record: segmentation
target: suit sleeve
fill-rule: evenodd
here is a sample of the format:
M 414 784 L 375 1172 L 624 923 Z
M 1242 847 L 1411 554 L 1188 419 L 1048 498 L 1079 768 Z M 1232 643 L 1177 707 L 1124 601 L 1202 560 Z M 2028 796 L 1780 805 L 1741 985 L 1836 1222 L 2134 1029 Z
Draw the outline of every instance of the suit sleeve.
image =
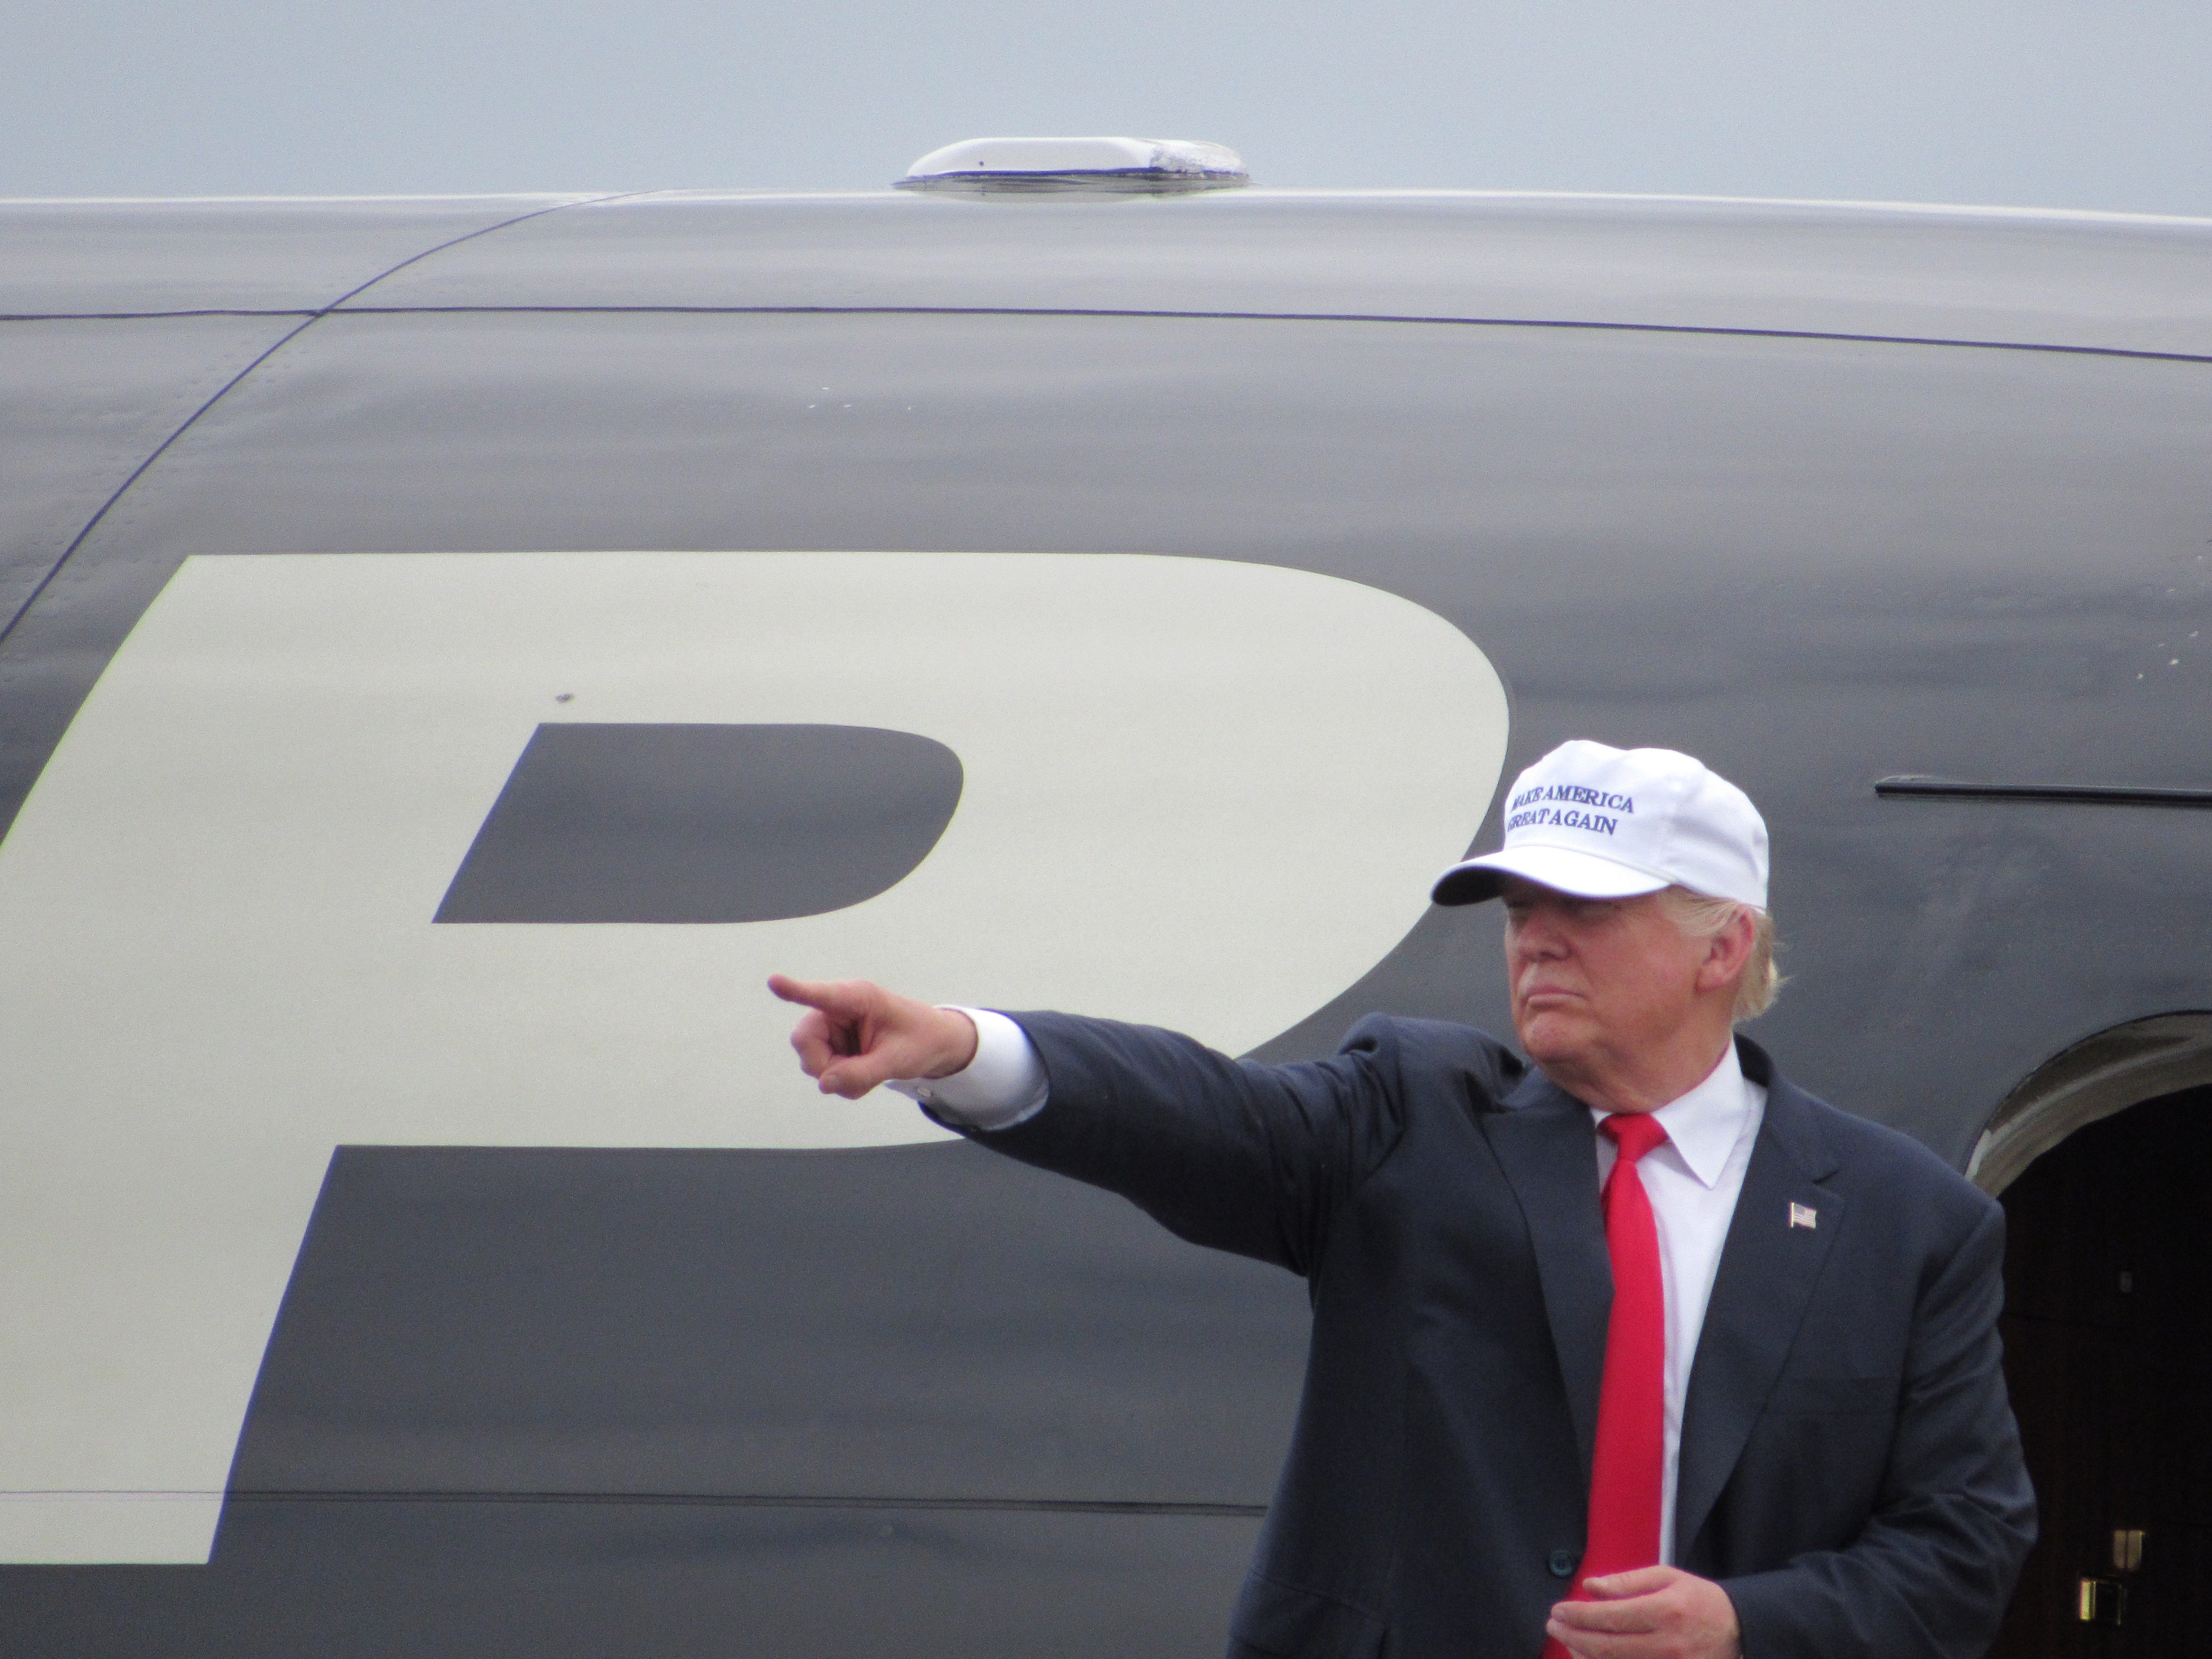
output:
M 1925 1282 L 1917 1311 L 1886 1476 L 1875 1511 L 1857 1539 L 1843 1549 L 1804 1553 L 1778 1570 L 1723 1581 L 1739 1613 L 1745 1659 L 1972 1659 L 1993 1641 L 2035 1531 L 2035 1505 L 2004 1383 L 1996 1319 L 2002 1305 L 2003 1212 L 1989 1203 L 1964 1241 Z
M 1329 1060 L 1271 1067 L 1230 1059 L 1186 1036 L 1154 1028 L 1050 1013 L 1013 1014 L 1036 1048 L 1049 1079 L 1046 1106 L 1030 1119 L 1002 1130 L 978 1133 L 945 1119 L 948 1126 L 1004 1154 L 1121 1194 L 1180 1237 L 1310 1274 L 1318 1261 L 1330 1222 L 1342 1200 L 1390 1152 L 1403 1127 L 1396 1036 L 1387 1019 L 1364 1020 Z

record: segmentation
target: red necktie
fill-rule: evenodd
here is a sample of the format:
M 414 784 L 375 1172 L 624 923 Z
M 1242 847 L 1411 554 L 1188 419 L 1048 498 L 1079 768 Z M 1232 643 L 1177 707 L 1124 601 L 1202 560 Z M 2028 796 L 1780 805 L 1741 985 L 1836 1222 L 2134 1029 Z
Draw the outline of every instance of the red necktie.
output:
M 1659 1564 L 1664 1448 L 1664 1301 L 1656 1220 L 1636 1164 L 1644 1155 L 1667 1139 L 1665 1129 L 1648 1114 L 1623 1115 L 1601 1119 L 1599 1129 L 1617 1143 L 1618 1157 L 1604 1189 L 1603 1206 L 1614 1290 L 1609 1321 L 1595 1445 L 1587 1545 L 1570 1599 L 1586 1599 L 1583 1580 Z M 1556 1641 L 1547 1641 L 1543 1659 L 1567 1659 L 1567 1650 Z

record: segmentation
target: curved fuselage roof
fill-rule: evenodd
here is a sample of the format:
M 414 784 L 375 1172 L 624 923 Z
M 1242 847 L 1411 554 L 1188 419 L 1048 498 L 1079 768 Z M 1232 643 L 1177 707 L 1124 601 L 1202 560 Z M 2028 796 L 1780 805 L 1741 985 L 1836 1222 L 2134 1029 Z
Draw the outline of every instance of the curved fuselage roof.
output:
M 0 315 L 40 316 L 368 307 L 968 307 L 1392 317 L 1793 331 L 2202 354 L 2212 351 L 2212 304 L 2202 276 L 2212 250 L 2212 221 L 1892 204 L 1462 192 L 1329 192 L 1250 190 L 1179 198 L 949 198 L 895 192 L 810 196 L 659 192 L 506 198 L 0 203 L 12 257 L 0 274 Z

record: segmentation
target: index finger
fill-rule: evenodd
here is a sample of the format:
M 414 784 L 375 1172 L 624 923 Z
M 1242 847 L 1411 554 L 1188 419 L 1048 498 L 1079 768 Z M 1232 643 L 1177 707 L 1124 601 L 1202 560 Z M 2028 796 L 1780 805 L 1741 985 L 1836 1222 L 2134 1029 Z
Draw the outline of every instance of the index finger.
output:
M 1680 1575 L 1677 1568 L 1656 1565 L 1585 1579 L 1582 1588 L 1588 1595 L 1598 1600 L 1614 1601 L 1653 1593 L 1674 1583 Z
M 1553 1622 L 1571 1630 L 1616 1634 L 1646 1633 L 1659 1628 L 1660 1610 L 1652 1605 L 1656 1596 L 1647 1595 L 1608 1601 L 1582 1601 L 1558 1603 L 1550 1610 Z
M 827 1013 L 843 1015 L 854 1012 L 854 1000 L 841 985 L 835 982 L 799 981 L 781 974 L 773 974 L 768 981 L 769 989 L 781 1000 L 815 1008 Z

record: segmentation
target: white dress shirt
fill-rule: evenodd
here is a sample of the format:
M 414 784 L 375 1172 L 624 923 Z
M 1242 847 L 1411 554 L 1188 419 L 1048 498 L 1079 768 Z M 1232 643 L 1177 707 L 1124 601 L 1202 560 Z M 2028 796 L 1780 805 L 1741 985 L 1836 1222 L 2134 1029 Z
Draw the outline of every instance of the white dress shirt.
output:
M 947 1006 L 969 1015 L 976 1028 L 977 1048 L 967 1068 L 943 1079 L 892 1079 L 887 1085 L 967 1126 L 988 1131 L 1009 1127 L 1034 1115 L 1046 1103 L 1048 1086 L 1042 1064 L 1026 1035 L 1014 1021 L 994 1011 Z
M 1654 1114 L 1668 1137 L 1639 1160 L 1638 1170 L 1656 1218 L 1666 1313 L 1665 1409 L 1661 1559 L 1672 1564 L 1675 1557 L 1674 1512 L 1683 1411 L 1699 1334 L 1728 1231 L 1763 1115 L 1767 1091 L 1743 1076 L 1734 1042 L 1703 1082 Z M 1009 1127 L 1034 1115 L 1046 1105 L 1049 1086 L 1040 1058 L 1017 1023 L 993 1011 L 963 1008 L 976 1024 L 977 1052 L 966 1070 L 940 1079 L 896 1079 L 889 1085 L 965 1124 L 986 1131 Z M 1595 1128 L 1606 1114 L 1591 1109 L 1595 1174 L 1601 1188 L 1617 1156 L 1616 1147 Z

